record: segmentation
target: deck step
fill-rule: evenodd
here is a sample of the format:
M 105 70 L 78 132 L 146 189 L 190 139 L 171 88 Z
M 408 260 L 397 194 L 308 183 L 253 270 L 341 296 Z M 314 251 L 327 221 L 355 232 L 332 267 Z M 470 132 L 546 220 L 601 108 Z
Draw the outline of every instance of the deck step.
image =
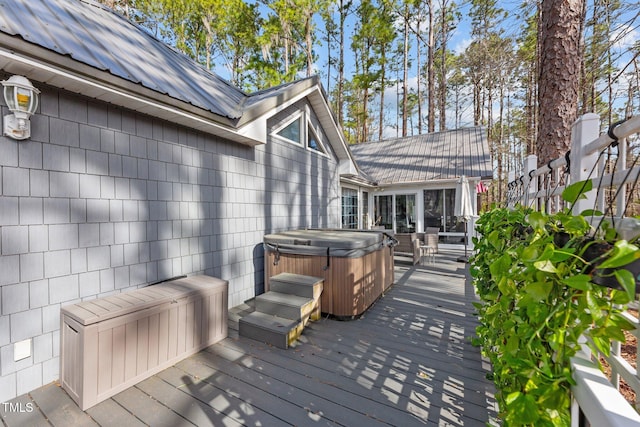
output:
M 323 289 L 323 278 L 289 273 L 281 273 L 270 278 L 270 290 L 276 292 L 290 294 L 314 299 L 315 300 L 319 299 Z
M 255 305 L 256 311 L 267 314 L 269 314 L 283 318 L 299 321 L 308 319 L 314 308 L 314 299 L 272 291 L 270 291 L 255 297 Z
M 285 349 L 298 339 L 307 323 L 321 318 L 321 303 L 320 299 L 323 288 L 323 278 L 287 273 L 282 273 L 270 278 L 270 291 L 255 297 L 255 311 L 239 319 L 238 324 L 238 331 L 239 335 Z
M 255 311 L 243 317 L 239 321 L 239 335 L 245 337 L 269 344 L 279 348 L 286 349 L 299 338 L 304 327 L 303 322 L 279 317 Z

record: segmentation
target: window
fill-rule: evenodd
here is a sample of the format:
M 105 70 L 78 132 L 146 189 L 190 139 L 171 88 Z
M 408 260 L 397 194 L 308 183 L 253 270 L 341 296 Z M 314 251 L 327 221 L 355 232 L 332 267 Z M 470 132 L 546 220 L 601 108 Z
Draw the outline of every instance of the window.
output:
M 297 144 L 301 144 L 301 116 L 296 119 L 275 133 L 277 135 L 289 141 Z
M 366 228 L 370 225 L 369 218 L 369 214 L 368 203 L 369 196 L 368 192 L 364 191 L 362 193 L 362 221 L 363 227 L 361 228 Z
M 384 195 L 382 196 L 375 196 L 374 199 L 375 202 L 374 209 L 375 220 L 374 225 L 377 226 L 382 226 L 386 229 L 393 229 L 393 195 Z
M 347 188 L 343 188 L 342 193 L 342 228 L 357 229 L 358 227 L 358 194 L 357 190 Z
M 307 137 L 307 147 L 313 150 L 326 154 L 326 153 L 320 142 L 319 142 L 317 137 L 310 127 L 309 126 Z
M 442 189 L 438 190 L 424 190 L 424 227 L 435 227 L 439 228 L 441 232 L 447 232 L 456 231 L 457 223 L 454 215 L 455 195 L 455 189 Z
M 310 119 L 311 115 L 309 111 L 299 111 L 291 115 L 289 120 L 283 122 L 284 124 L 278 127 L 273 130 L 273 135 L 282 140 L 302 146 L 311 151 L 319 153 L 323 155 L 328 155 L 328 151 L 323 144 L 320 131 L 318 126 L 313 126 Z
M 415 194 L 410 194 L 406 195 L 395 195 L 396 232 L 399 233 L 412 233 L 416 231 L 415 224 Z

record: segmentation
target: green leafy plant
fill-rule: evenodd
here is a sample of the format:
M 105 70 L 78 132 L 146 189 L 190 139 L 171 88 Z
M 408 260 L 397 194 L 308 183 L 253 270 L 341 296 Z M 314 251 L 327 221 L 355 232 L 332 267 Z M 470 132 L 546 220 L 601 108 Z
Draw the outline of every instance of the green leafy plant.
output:
M 568 210 L 551 215 L 521 207 L 513 209 L 496 208 L 481 216 L 477 223 L 480 238 L 474 239 L 476 253 L 471 261 L 471 274 L 482 302 L 475 304 L 480 321 L 474 342 L 482 347 L 483 354 L 489 358 L 493 366 L 492 378 L 496 385 L 501 418 L 504 426 L 570 426 L 570 387 L 573 382 L 569 360 L 580 350 L 581 336 L 586 335 L 593 350 L 608 354 L 611 340 L 625 341 L 624 331 L 634 327 L 621 315 L 623 305 L 635 298 L 636 278 L 621 267 L 640 258 L 640 252 L 636 246 L 623 240 L 616 240 L 615 230 L 605 227 L 596 236 L 583 215 L 571 215 Z M 565 189 L 564 200 L 576 201 L 588 189 L 582 182 Z M 605 273 L 615 279 L 618 290 L 600 286 L 593 281 Z

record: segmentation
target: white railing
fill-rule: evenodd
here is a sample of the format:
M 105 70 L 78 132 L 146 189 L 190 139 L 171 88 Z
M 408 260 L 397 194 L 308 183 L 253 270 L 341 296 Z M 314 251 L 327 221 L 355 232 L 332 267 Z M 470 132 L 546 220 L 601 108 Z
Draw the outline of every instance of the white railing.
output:
M 528 156 L 525 160 L 524 175 L 516 179 L 510 179 L 507 194 L 507 206 L 513 206 L 518 203 L 548 212 L 557 211 L 565 207 L 565 203 L 560 196 L 568 184 L 591 179 L 593 190 L 585 194 L 588 198 L 576 201 L 571 210 L 576 213 L 591 209 L 601 212 L 614 223 L 626 215 L 628 189 L 639 183 L 640 167 L 635 164 L 628 168 L 626 159 L 628 138 L 637 136 L 640 132 L 640 115 L 613 126 L 606 133 L 599 135 L 599 117 L 594 114 L 587 114 L 577 119 L 572 131 L 572 144 L 569 154 L 537 168 L 537 156 Z M 597 366 L 596 357 L 605 357 L 599 354 L 594 356 L 584 351 L 572 359 L 573 375 L 577 385 L 573 386 L 572 426 L 614 427 L 631 426 L 640 426 L 640 416 L 637 411 L 640 407 L 640 376 L 637 370 L 621 356 L 620 343 L 616 342 L 612 347 L 610 356 L 605 358 L 611 369 L 611 379 L 607 378 Z M 634 406 L 628 403 L 619 391 L 621 377 L 635 391 L 637 398 Z M 640 321 L 627 312 L 625 317 L 637 327 L 631 333 L 640 338 Z M 602 217 L 591 218 L 593 224 L 599 224 Z M 636 348 L 636 366 L 640 366 L 640 359 Z

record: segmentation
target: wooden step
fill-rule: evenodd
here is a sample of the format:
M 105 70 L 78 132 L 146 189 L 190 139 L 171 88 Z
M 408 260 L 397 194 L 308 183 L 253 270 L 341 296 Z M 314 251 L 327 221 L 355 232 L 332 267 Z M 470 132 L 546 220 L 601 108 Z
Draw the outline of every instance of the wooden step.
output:
M 260 295 L 255 298 L 255 309 L 259 312 L 297 321 L 304 320 L 306 321 L 314 310 L 315 304 L 313 299 L 304 297 L 271 291 Z
M 272 345 L 279 348 L 285 349 L 299 338 L 304 328 L 302 321 L 291 320 L 255 311 L 239 319 L 239 335 L 245 337 Z
M 323 289 L 323 278 L 289 273 L 281 273 L 270 278 L 270 290 L 275 292 L 284 293 L 310 298 L 317 300 L 319 299 Z

